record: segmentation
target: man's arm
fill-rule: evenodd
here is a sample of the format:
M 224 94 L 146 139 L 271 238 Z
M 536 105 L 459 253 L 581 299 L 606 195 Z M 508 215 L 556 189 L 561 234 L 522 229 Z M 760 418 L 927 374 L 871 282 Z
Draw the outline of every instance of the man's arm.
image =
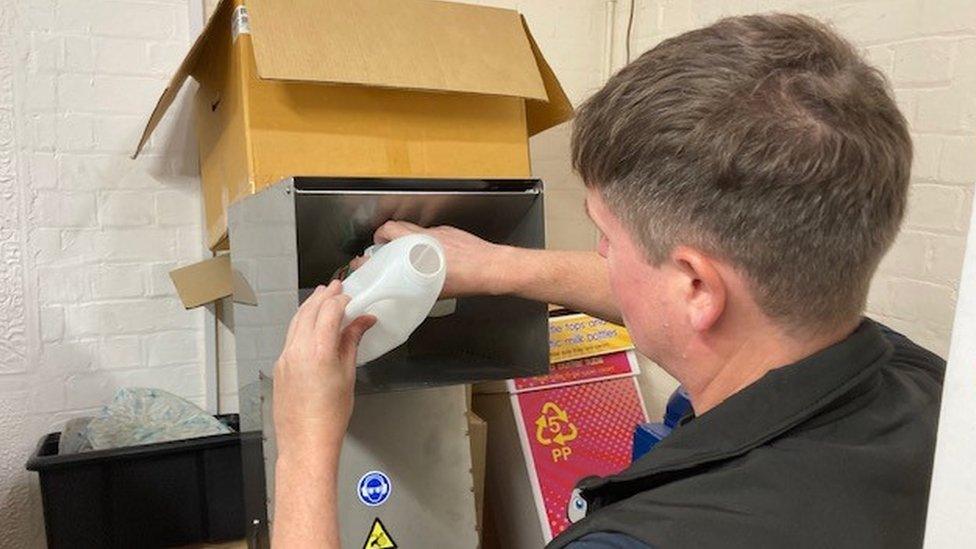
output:
M 338 466 L 341 440 L 330 447 L 324 446 L 278 456 L 275 467 L 275 490 L 273 540 L 273 546 L 286 548 L 293 547 L 340 548 L 337 509 L 337 486 Z
M 452 227 L 423 228 L 408 222 L 388 221 L 375 232 L 376 243 L 383 243 L 405 235 L 420 232 L 436 238 L 445 249 L 448 270 L 443 293 L 444 297 L 472 295 L 510 295 L 562 306 L 616 323 L 621 323 L 620 311 L 610 289 L 606 261 L 595 252 L 556 251 L 524 249 L 490 243 L 466 232 Z
M 558 305 L 618 324 L 622 323 L 619 310 L 610 289 L 605 260 L 594 252 L 537 250 L 508 247 L 503 247 L 503 251 L 511 255 L 508 260 L 500 263 L 505 272 L 501 277 L 502 283 L 496 294 L 513 295 L 529 299 Z
M 306 547 L 338 549 L 340 545 L 337 510 L 337 481 L 340 450 L 352 411 L 356 351 L 363 333 L 376 322 L 372 316 L 359 317 L 342 330 L 341 323 L 349 297 L 342 294 L 340 282 L 334 281 L 327 287 L 319 287 L 301 306 L 291 322 L 282 353 L 275 366 L 273 412 L 278 454 L 276 465 L 275 508 L 272 545 L 277 548 Z

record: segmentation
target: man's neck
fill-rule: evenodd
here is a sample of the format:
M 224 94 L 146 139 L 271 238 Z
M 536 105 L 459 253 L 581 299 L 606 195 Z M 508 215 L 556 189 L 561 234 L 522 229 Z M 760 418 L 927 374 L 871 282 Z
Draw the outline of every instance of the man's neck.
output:
M 688 393 L 696 415 L 701 416 L 734 394 L 757 381 L 770 371 L 802 360 L 844 339 L 854 331 L 859 323 L 859 319 L 829 332 L 801 338 L 789 335 L 782 330 L 771 326 L 740 332 L 740 335 L 715 339 L 715 345 L 704 346 L 688 352 L 684 372 L 677 376 Z

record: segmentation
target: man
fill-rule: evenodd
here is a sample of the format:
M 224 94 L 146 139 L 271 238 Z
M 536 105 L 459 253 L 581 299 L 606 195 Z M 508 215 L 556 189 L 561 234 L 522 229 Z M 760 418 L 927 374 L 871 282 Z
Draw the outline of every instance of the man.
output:
M 578 110 L 572 140 L 572 161 L 587 186 L 586 210 L 602 234 L 598 254 L 523 250 L 491 244 L 452 228 L 425 229 L 403 222 L 388 222 L 376 232 L 378 242 L 421 230 L 441 239 L 448 256 L 447 295 L 509 294 L 560 304 L 626 324 L 638 348 L 681 382 L 689 394 L 695 413 L 646 456 L 616 476 L 581 481 L 580 488 L 588 507 L 586 516 L 554 540 L 550 547 L 909 547 L 921 545 L 944 363 L 937 357 L 862 316 L 871 277 L 896 234 L 904 213 L 912 149 L 906 126 L 880 74 L 862 61 L 850 45 L 819 23 L 803 17 L 776 15 L 733 18 L 665 41 L 620 71 Z M 356 342 L 372 320 L 363 317 L 340 334 L 338 326 L 346 300 L 335 283 L 317 291 L 299 310 L 275 374 L 275 419 L 279 442 L 275 541 L 284 546 L 336 547 L 335 480 L 339 448 L 351 409 Z

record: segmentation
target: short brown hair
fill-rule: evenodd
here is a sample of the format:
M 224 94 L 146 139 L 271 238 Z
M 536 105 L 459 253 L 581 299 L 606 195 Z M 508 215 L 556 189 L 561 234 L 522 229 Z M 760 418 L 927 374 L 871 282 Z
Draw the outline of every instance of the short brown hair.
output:
M 905 208 L 913 147 L 904 120 L 891 97 L 884 76 L 863 61 L 851 45 L 820 22 L 806 17 L 780 14 L 735 17 L 665 40 L 622 69 L 578 109 L 572 137 L 572 163 L 587 185 L 596 189 L 642 244 L 652 264 L 660 264 L 676 244 L 695 245 L 728 261 L 749 276 L 757 301 L 766 314 L 793 327 L 827 326 L 862 314 L 872 274 L 898 231 Z

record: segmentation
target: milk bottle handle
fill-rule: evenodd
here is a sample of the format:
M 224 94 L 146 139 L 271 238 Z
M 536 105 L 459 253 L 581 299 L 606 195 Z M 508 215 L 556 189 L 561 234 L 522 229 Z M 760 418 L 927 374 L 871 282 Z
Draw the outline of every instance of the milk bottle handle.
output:
M 364 295 L 361 294 L 352 298 L 345 308 L 342 326 L 343 328 L 357 318 L 365 314 L 367 305 Z M 366 248 L 363 252 L 362 256 L 368 261 L 372 256 L 383 244 L 373 244 Z
M 358 297 L 350 300 L 345 309 L 342 325 L 343 329 L 354 320 L 364 314 L 367 306 L 365 299 Z

